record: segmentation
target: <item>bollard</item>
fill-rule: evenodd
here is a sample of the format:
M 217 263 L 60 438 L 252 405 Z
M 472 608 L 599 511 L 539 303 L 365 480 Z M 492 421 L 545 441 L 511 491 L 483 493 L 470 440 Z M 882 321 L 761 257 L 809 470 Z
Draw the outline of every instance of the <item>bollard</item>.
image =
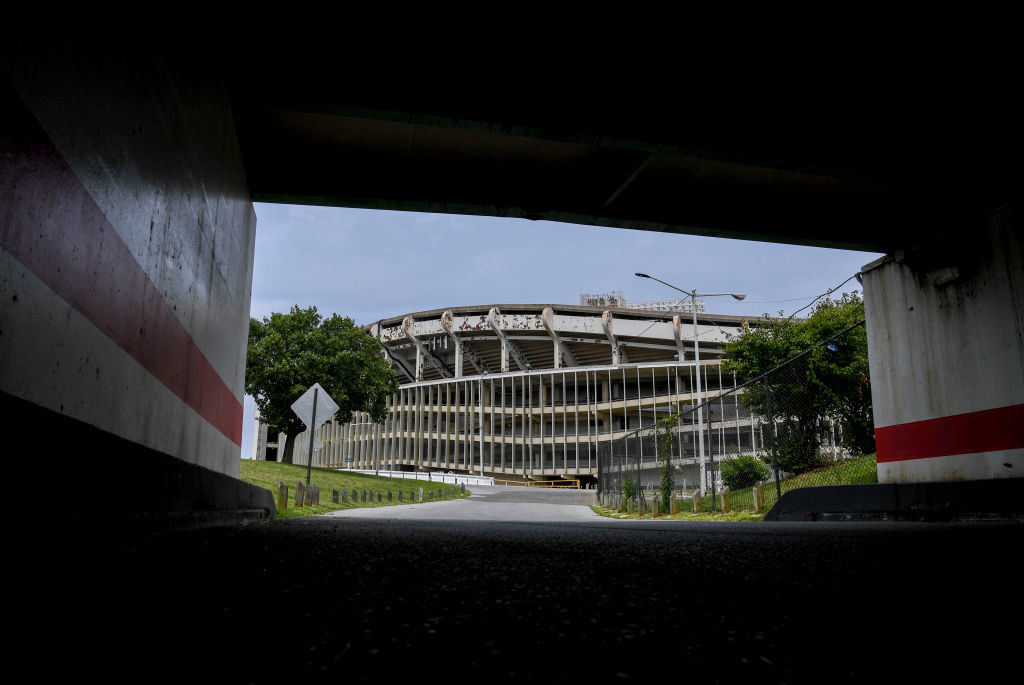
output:
M 424 501 L 424 490 L 421 486 L 419 489 L 419 500 L 420 502 Z
M 397 496 L 397 500 L 399 503 L 403 502 L 403 494 L 401 489 L 399 489 L 398 492 Z
M 721 507 L 723 513 L 731 513 L 730 498 L 730 488 L 727 486 L 719 491 Z
M 278 481 L 278 493 L 277 506 L 278 510 L 283 510 L 287 508 L 288 500 L 288 486 L 282 481 Z
M 392 491 L 389 489 L 387 492 L 387 501 L 389 504 L 392 503 Z
M 754 485 L 753 491 L 755 511 L 760 514 L 764 509 L 764 497 L 762 489 L 762 482 L 759 482 Z
M 377 494 L 377 504 L 382 503 L 383 499 L 383 495 L 382 492 L 378 491 Z
M 335 490 L 332 491 L 332 501 L 335 505 L 339 503 L 339 491 L 335 489 Z
M 341 496 L 343 504 L 348 502 L 348 494 L 347 489 L 343 487 L 341 491 Z
M 694 513 L 698 513 L 702 511 L 701 498 L 698 490 L 693 495 L 693 509 Z
M 301 481 L 297 481 L 296 491 L 295 498 L 295 502 L 296 506 L 301 506 L 304 504 L 305 494 L 305 487 Z

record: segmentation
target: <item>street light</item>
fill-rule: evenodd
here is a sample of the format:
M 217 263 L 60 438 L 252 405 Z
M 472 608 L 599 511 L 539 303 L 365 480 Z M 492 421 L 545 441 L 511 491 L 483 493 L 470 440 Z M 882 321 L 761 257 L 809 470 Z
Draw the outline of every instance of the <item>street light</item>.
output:
M 693 313 L 695 362 L 697 382 L 696 387 L 697 396 L 696 403 L 697 408 L 702 404 L 701 391 L 701 369 L 700 365 L 697 317 L 697 297 L 724 296 L 730 296 L 737 300 L 744 300 L 747 295 L 739 293 L 697 293 L 696 289 L 689 291 L 684 290 L 650 275 L 637 272 L 636 276 L 657 281 L 686 295 L 691 298 Z M 701 475 L 701 483 L 700 492 L 703 497 L 706 493 L 706 468 L 703 435 L 703 412 L 697 411 L 698 423 L 698 444 Z

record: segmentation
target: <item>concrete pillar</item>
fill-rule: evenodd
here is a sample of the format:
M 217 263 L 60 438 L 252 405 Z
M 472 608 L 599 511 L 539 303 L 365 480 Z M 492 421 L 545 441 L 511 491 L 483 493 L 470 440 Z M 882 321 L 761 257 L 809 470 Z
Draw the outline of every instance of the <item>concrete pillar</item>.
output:
M 965 226 L 963 233 L 916 248 L 898 251 L 866 266 L 863 272 L 879 482 L 911 482 L 1024 477 L 1024 248 L 1020 205 L 1012 204 L 990 214 L 973 226 Z
M 143 52 L 126 59 L 68 47 L 62 51 L 40 49 L 37 54 L 4 54 L 0 71 L 0 270 L 6 277 L 0 281 L 0 397 L 6 418 L 34 441 L 42 432 L 59 433 L 68 444 L 87 444 L 110 465 L 129 465 L 136 480 L 160 479 L 163 488 L 139 488 L 137 508 L 154 511 L 188 502 L 197 509 L 219 507 L 217 488 L 198 489 L 197 467 L 233 479 L 239 475 L 245 354 L 256 222 L 239 151 L 229 99 L 214 71 L 170 63 Z M 237 500 L 238 485 L 232 482 L 224 492 Z

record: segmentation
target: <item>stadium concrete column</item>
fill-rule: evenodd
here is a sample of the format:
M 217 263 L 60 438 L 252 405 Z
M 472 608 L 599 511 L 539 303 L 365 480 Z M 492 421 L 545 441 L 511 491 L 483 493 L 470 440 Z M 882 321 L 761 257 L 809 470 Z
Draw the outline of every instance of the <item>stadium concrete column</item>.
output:
M 424 375 L 425 352 L 421 342 L 414 333 L 414 320 L 410 317 L 406 317 L 401 324 L 406 336 L 414 343 L 416 351 L 415 381 L 419 382 L 423 381 Z
M 573 353 L 561 338 L 555 327 L 553 317 L 554 317 L 552 307 L 547 307 L 542 310 L 542 322 L 543 326 L 553 341 L 553 368 L 557 369 L 567 366 L 578 366 L 578 363 Z
M 501 344 L 501 373 L 508 372 L 510 368 L 509 363 L 510 357 L 514 360 L 521 371 L 528 371 L 532 368 L 528 359 L 515 342 L 505 335 L 500 312 L 496 306 L 489 310 L 487 318 L 488 324 L 499 339 Z
M 685 352 L 683 343 L 682 328 L 681 320 L 679 315 L 673 315 L 672 322 L 673 333 L 677 349 L 678 359 L 681 362 L 685 360 Z
M 241 160 L 229 98 L 211 70 L 171 64 L 152 55 L 100 56 L 65 45 L 20 53 L 14 48 L 0 62 L 0 308 L 0 400 L 5 418 L 17 428 L 11 453 L 30 453 L 41 434 L 59 432 L 69 444 L 89 444 L 91 453 L 104 455 L 109 465 L 126 464 L 139 482 L 160 481 L 161 488 L 135 488 L 136 501 L 119 500 L 120 511 L 238 508 L 243 486 L 238 482 L 245 358 L 256 221 Z
M 1020 204 L 1012 203 L 986 215 L 959 234 L 895 252 L 864 267 L 861 277 L 864 288 L 879 481 L 883 483 L 988 479 L 1024 476 L 1024 247 Z
M 455 350 L 455 365 L 454 374 L 455 378 L 460 378 L 463 376 L 464 358 L 464 350 L 460 340 L 455 334 L 452 327 L 454 318 L 453 314 L 450 310 L 443 312 L 441 319 L 442 326 L 445 331 L 453 342 Z
M 617 365 L 624 363 L 628 363 L 625 358 L 626 356 L 618 342 L 614 332 L 614 318 L 611 311 L 603 311 L 601 319 L 601 326 L 610 344 L 612 355 L 611 365 Z

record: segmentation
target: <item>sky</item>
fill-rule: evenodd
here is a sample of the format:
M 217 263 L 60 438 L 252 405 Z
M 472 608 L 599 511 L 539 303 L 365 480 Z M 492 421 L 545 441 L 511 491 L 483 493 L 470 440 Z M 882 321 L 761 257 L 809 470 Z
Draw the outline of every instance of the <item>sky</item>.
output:
M 635 272 L 643 272 L 683 289 L 707 293 L 745 293 L 743 302 L 729 297 L 707 298 L 707 312 L 733 315 L 790 314 L 844 281 L 881 254 L 517 219 L 256 203 L 257 224 L 254 272 L 250 316 L 258 319 L 299 306 L 315 305 L 324 317 L 337 313 L 363 324 L 420 311 L 460 306 L 522 303 L 541 304 L 579 304 L 579 294 L 621 291 L 629 303 L 681 298 L 682 294 L 653 280 L 636 277 Z M 254 402 L 247 395 L 244 403 L 242 457 L 250 458 L 252 449 Z M 836 291 L 836 295 L 861 288 L 855 278 Z

